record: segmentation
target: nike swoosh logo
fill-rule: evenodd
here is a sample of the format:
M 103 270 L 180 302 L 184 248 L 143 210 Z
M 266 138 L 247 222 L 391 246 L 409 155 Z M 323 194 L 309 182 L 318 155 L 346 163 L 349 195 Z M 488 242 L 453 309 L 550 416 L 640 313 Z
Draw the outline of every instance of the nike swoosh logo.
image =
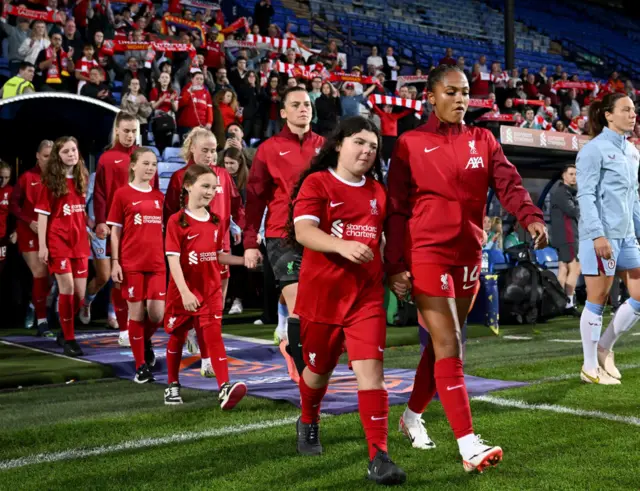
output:
M 141 201 L 137 201 L 139 202 L 132 202 L 132 205 L 135 206 L 143 202 Z
M 463 285 L 463 290 L 467 290 L 471 288 L 475 287 L 475 284 L 471 284 L 473 285 Z
M 222 316 L 220 316 L 214 315 L 214 318 L 217 319 L 222 319 Z
M 159 296 L 164 296 L 167 294 L 165 293 L 159 293 Z
M 338 206 L 342 204 L 344 204 L 344 202 L 335 203 L 331 202 L 330 203 L 330 207 L 332 208 Z
M 178 354 L 178 352 L 173 352 L 169 350 L 168 349 L 168 353 L 173 354 Z
M 425 153 L 430 153 L 438 149 L 440 147 L 438 146 L 430 149 L 427 149 L 425 146 Z
M 88 271 L 86 270 L 82 270 L 84 271 L 77 271 L 77 274 L 82 274 Z
M 280 152 L 279 155 L 282 156 L 286 155 L 287 154 L 291 152 L 289 151 L 285 152 Z
M 378 347 L 378 351 L 380 352 L 384 352 L 384 349 L 380 347 Z
M 302 348 L 302 344 L 300 342 L 298 345 L 299 348 Z
M 118 160 L 113 161 L 116 163 L 116 164 L 121 162 L 124 160 L 122 159 Z
M 228 359 L 226 358 L 220 358 L 217 360 L 222 361 L 224 361 Z
M 597 384 L 600 382 L 600 377 L 593 377 L 589 375 L 583 371 L 582 372 L 584 375 L 586 377 L 591 381 Z
M 40 182 L 33 182 L 32 181 L 31 186 L 34 186 L 40 184 Z
M 139 337 L 134 337 L 133 340 L 136 341 L 144 338 L 141 336 Z
M 198 234 L 191 236 L 188 235 L 187 238 L 187 240 L 190 240 L 197 237 L 198 236 L 200 235 Z
M 386 419 L 386 417 L 377 417 L 371 416 L 371 420 L 373 421 L 377 421 Z
M 73 319 L 71 318 L 67 319 L 62 319 L 62 322 L 69 322 Z
M 453 387 L 447 386 L 447 390 L 450 391 L 460 388 L 464 387 L 464 384 L 461 384 Z

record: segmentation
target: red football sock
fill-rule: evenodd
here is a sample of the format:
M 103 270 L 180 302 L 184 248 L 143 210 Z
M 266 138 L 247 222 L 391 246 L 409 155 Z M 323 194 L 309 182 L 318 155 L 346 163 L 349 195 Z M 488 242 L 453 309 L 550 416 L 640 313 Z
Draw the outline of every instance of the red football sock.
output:
M 126 300 L 122 296 L 122 292 L 121 288 L 116 288 L 115 286 L 111 288 L 111 299 L 114 309 L 118 323 L 120 332 L 127 331 L 128 317 L 128 310 Z
M 321 402 L 328 389 L 328 385 L 320 388 L 310 388 L 306 383 L 303 376 L 300 376 L 299 385 L 301 400 L 301 422 L 307 424 L 318 422 L 321 408 Z
M 167 356 L 168 378 L 168 384 L 175 382 L 179 382 L 179 373 L 183 347 L 186 337 L 186 333 L 174 333 L 169 336 L 169 340 L 167 344 Z
M 469 434 L 473 433 L 472 420 L 467 390 L 464 380 L 463 367 L 463 363 L 461 359 L 456 357 L 452 357 L 439 360 L 435 364 L 435 378 L 438 394 L 448 420 L 456 439 L 463 437 Z
M 195 330 L 201 357 L 201 359 L 210 357 L 208 350 L 206 339 L 202 328 L 200 324 L 200 319 L 194 319 L 194 328 Z
M 413 412 L 418 414 L 422 414 L 431 400 L 432 400 L 436 392 L 436 385 L 434 375 L 434 371 L 435 357 L 432 345 L 430 344 L 424 350 L 417 368 L 412 391 L 408 404 L 409 409 Z
M 226 352 L 222 337 L 221 328 L 221 319 L 210 318 L 201 318 L 199 323 L 203 334 L 211 363 L 214 370 L 219 389 L 221 388 L 223 384 L 229 382 L 228 364 Z
M 157 323 L 152 322 L 148 317 L 145 318 L 144 327 L 144 336 L 145 340 L 147 340 L 151 339 L 160 326 L 162 326 L 163 322 L 161 321 Z
M 75 340 L 74 327 L 74 298 L 73 294 L 59 294 L 59 314 L 60 322 L 64 337 L 66 341 L 70 341 Z
M 129 319 L 128 324 L 129 338 L 131 347 L 135 362 L 136 370 L 145 363 L 144 351 L 145 347 L 144 341 L 145 327 L 144 322 Z
M 358 390 L 358 404 L 360 417 L 368 444 L 369 456 L 370 461 L 374 458 L 378 449 L 387 452 L 388 422 L 388 414 L 389 410 L 388 401 L 388 392 L 384 389 L 379 389 L 375 390 Z
M 41 278 L 33 278 L 32 297 L 32 302 L 34 306 L 36 318 L 38 320 L 47 319 L 47 309 L 46 302 L 49 291 L 49 277 L 43 277 Z

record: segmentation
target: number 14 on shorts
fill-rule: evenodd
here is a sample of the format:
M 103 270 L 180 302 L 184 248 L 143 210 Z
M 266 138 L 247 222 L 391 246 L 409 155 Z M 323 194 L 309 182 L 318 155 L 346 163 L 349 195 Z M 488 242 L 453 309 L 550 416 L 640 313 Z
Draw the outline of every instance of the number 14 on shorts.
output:
M 469 266 L 464 266 L 463 271 L 463 282 L 462 289 L 467 290 L 471 289 L 475 287 L 479 278 L 480 270 L 480 265 L 475 265 L 471 271 Z

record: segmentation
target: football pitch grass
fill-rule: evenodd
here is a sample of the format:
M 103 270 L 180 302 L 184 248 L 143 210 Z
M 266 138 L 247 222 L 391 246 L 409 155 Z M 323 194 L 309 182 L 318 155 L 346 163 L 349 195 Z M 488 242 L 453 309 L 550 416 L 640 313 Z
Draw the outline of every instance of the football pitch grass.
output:
M 322 418 L 320 435 L 325 454 L 317 458 L 301 457 L 295 453 L 295 422 L 300 410 L 287 403 L 247 397 L 231 412 L 221 412 L 212 392 L 183 389 L 183 406 L 163 406 L 163 388 L 157 384 L 141 385 L 113 378 L 109 368 L 0 343 L 0 489 L 101 489 L 340 490 L 375 489 L 375 485 L 365 480 L 367 453 L 358 413 Z M 404 406 L 390 407 L 389 450 L 393 459 L 409 474 L 405 489 L 537 490 L 639 490 L 640 478 L 640 327 L 623 337 L 616 349 L 616 361 L 623 374 L 623 385 L 610 387 L 581 384 L 579 377 L 581 349 L 577 319 L 563 318 L 535 326 L 503 326 L 499 338 L 480 326 L 470 328 L 465 373 L 497 379 L 531 382 L 529 386 L 492 393 L 471 400 L 475 430 L 492 444 L 501 445 L 505 453 L 501 465 L 480 475 L 467 475 L 462 468 L 456 444 L 439 402 L 433 400 L 423 417 L 436 449 L 426 451 L 413 449 L 396 427 Z M 419 359 L 417 328 L 389 328 L 385 366 L 399 368 L 415 368 Z M 226 333 L 270 340 L 274 326 L 256 326 L 232 318 L 223 326 Z M 27 331 L 0 331 L 0 335 L 23 334 Z

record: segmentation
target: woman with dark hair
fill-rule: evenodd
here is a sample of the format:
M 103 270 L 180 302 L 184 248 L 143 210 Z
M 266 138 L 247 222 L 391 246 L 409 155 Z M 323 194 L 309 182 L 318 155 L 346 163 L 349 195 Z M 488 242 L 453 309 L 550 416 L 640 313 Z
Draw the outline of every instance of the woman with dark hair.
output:
M 315 100 L 315 107 L 318 120 L 317 125 L 318 133 L 324 137 L 334 130 L 340 119 L 341 111 L 341 103 L 338 91 L 331 83 L 326 82 L 322 84 L 321 90 L 322 94 Z
M 433 110 L 426 124 L 401 136 L 395 146 L 388 177 L 389 203 L 386 227 L 385 265 L 390 287 L 399 298 L 412 294 L 419 311 L 428 326 L 432 342 L 424 351 L 418 366 L 412 394 L 399 426 L 417 448 L 427 449 L 435 446 L 427 435 L 421 415 L 437 391 L 445 413 L 457 440 L 465 471 L 482 471 L 485 467 L 497 464 L 502 458 L 502 448 L 487 445 L 474 433 L 461 356 L 461 330 L 478 287 L 482 251 L 483 225 L 487 192 L 490 186 L 506 210 L 516 216 L 534 238 L 536 247 L 544 247 L 547 242 L 547 233 L 541 210 L 534 206 L 515 168 L 506 158 L 499 144 L 489 130 L 464 125 L 463 120 L 469 104 L 469 81 L 459 67 L 442 65 L 429 73 L 428 98 Z
M 589 123 L 592 140 L 581 149 L 576 160 L 577 172 L 578 199 L 580 210 L 578 233 L 580 239 L 578 253 L 587 289 L 587 301 L 581 316 L 580 327 L 583 348 L 584 362 L 581 372 L 581 379 L 587 383 L 610 385 L 620 384 L 621 375 L 614 362 L 613 346 L 622 334 L 630 330 L 640 318 L 640 252 L 638 248 L 636 238 L 640 232 L 640 204 L 638 200 L 638 169 L 639 151 L 626 139 L 634 128 L 636 120 L 635 108 L 631 99 L 623 93 L 608 94 L 600 101 L 594 101 L 589 107 Z M 604 307 L 616 274 L 623 280 L 631 297 L 620 306 L 603 335 L 600 338 Z
M 259 116 L 260 112 L 260 86 L 258 76 L 255 71 L 251 70 L 247 74 L 245 80 L 236 88 L 237 92 L 238 102 L 243 109 L 242 115 L 243 119 L 242 125 L 243 129 L 245 142 L 249 145 L 253 138 L 260 138 L 261 134 L 261 120 Z
M 384 382 L 383 361 L 386 333 L 383 282 L 383 269 L 380 248 L 386 201 L 385 191 L 381 181 L 380 156 L 380 135 L 373 123 L 361 117 L 345 119 L 325 143 L 309 169 L 303 173 L 293 192 L 288 224 L 289 237 L 304 247 L 295 312 L 300 316 L 302 349 L 306 368 L 302 371 L 299 384 L 301 397 L 302 414 L 297 423 L 297 450 L 303 455 L 318 455 L 322 453 L 318 432 L 320 405 L 327 390 L 329 380 L 345 345 L 357 380 L 359 412 L 369 447 L 368 478 L 380 484 L 402 484 L 406 478 L 405 473 L 390 460 L 387 453 L 388 413 L 388 397 Z
M 280 107 L 280 103 L 282 96 L 280 88 L 280 80 L 277 74 L 269 77 L 268 85 L 262 90 L 261 97 L 261 105 L 263 116 L 263 121 L 264 133 L 264 137 L 269 138 L 279 133 L 282 126 L 282 122 L 279 111 Z
M 73 357 L 82 356 L 83 352 L 75 339 L 74 320 L 85 294 L 88 273 L 89 239 L 86 228 L 85 195 L 87 186 L 88 174 L 78 148 L 78 141 L 72 137 L 62 137 L 55 142 L 48 162 L 42 173 L 42 182 L 41 191 L 34 210 L 38 215 L 38 227 L 39 259 L 48 266 L 50 274 L 55 277 L 59 290 L 59 312 L 62 331 L 58 336 L 58 344 L 64 347 L 64 354 Z

